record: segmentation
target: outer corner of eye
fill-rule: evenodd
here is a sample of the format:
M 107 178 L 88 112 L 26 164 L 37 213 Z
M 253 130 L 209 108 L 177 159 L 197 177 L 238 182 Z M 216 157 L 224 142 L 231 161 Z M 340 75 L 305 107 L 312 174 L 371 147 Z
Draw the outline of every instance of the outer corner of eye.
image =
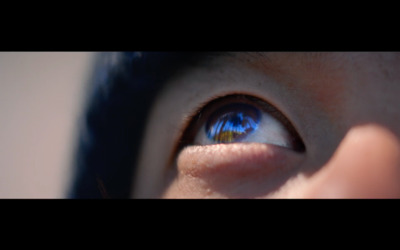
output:
M 270 113 L 271 107 L 274 111 L 274 113 L 279 112 L 269 104 L 265 103 L 260 105 L 261 100 L 254 97 L 245 97 L 241 96 L 241 98 L 227 97 L 220 98 L 223 104 L 214 101 L 209 103 L 203 108 L 204 110 L 201 120 L 201 125 L 198 130 L 194 132 L 193 143 L 197 145 L 206 145 L 220 143 L 234 143 L 249 142 L 270 144 L 290 149 L 299 152 L 304 152 L 305 148 L 304 144 L 300 137 L 287 118 L 280 113 L 278 117 L 274 116 Z

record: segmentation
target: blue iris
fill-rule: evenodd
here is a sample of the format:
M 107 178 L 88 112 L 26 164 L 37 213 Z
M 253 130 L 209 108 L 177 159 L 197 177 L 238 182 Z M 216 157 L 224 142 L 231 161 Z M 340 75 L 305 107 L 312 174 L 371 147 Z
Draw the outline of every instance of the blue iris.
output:
M 222 107 L 211 114 L 211 115 L 205 126 L 206 133 L 209 139 L 213 140 L 214 142 L 223 143 L 234 142 L 239 141 L 243 139 L 248 135 L 256 130 L 257 130 L 260 121 L 261 115 L 259 110 L 253 106 L 247 104 L 239 103 L 233 103 Z

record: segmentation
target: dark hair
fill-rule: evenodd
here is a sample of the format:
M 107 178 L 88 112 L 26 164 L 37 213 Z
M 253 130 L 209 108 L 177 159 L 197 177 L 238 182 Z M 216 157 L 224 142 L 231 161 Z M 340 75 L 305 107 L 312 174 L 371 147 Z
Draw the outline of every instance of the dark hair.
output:
M 98 55 L 89 85 L 87 101 L 79 122 L 79 131 L 74 162 L 75 172 L 71 189 L 69 194 L 69 198 L 126 198 L 130 197 L 135 168 L 135 164 L 148 112 L 154 99 L 164 83 L 181 68 L 198 59 L 202 53 L 174 52 L 103 52 Z

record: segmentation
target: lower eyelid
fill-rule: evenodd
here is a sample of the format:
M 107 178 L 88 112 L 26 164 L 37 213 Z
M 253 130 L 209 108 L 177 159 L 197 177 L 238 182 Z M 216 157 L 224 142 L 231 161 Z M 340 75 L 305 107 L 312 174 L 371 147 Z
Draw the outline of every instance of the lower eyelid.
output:
M 216 192 L 223 193 L 228 196 L 243 196 L 242 190 L 235 188 L 237 193 L 230 189 L 230 187 L 246 186 L 247 195 L 252 196 L 263 195 L 271 191 L 281 181 L 286 180 L 298 171 L 304 156 L 287 149 L 271 145 L 256 143 L 234 143 L 230 144 L 219 144 L 203 146 L 189 146 L 182 150 L 177 159 L 177 166 L 179 174 L 184 177 L 187 176 L 200 178 L 206 182 L 210 188 Z M 262 182 L 262 187 L 266 187 L 260 189 L 260 182 Z

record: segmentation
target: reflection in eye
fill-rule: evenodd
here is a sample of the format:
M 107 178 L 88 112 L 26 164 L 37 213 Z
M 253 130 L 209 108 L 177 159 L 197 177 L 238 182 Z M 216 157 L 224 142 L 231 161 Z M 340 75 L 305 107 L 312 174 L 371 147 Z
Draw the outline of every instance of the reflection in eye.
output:
M 205 105 L 189 126 L 189 133 L 192 139 L 190 144 L 199 145 L 205 145 L 221 143 L 236 143 L 253 142 L 271 144 L 287 148 L 298 151 L 304 151 L 304 145 L 294 128 L 285 116 L 272 106 L 255 97 L 242 95 L 234 95 L 218 98 Z
M 215 142 L 225 143 L 232 142 L 236 142 L 246 138 L 250 134 L 258 129 L 258 125 L 260 121 L 260 111 L 251 105 L 236 103 L 234 104 L 227 105 L 214 112 L 212 116 L 208 120 L 205 127 L 205 131 L 209 139 L 213 140 Z

